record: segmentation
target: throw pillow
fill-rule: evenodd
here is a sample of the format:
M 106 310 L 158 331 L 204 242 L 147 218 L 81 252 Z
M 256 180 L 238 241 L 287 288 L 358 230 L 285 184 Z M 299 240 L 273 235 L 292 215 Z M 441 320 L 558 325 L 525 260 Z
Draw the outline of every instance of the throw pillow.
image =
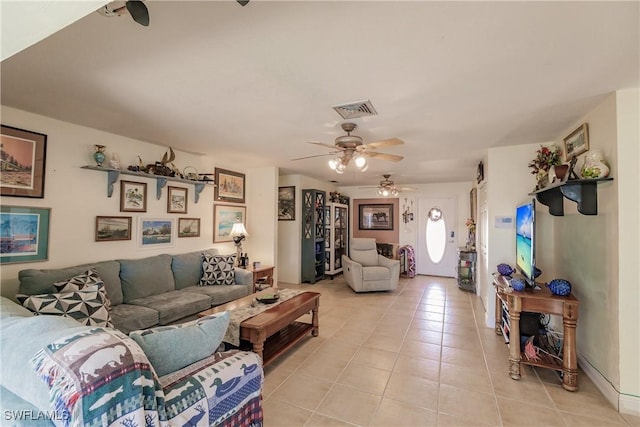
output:
M 207 253 L 203 253 L 203 259 L 202 263 L 203 267 L 203 274 L 201 280 L 200 278 L 199 286 L 217 285 L 232 285 L 235 281 L 235 271 L 234 267 L 236 258 L 236 254 L 230 255 L 212 255 Z
M 225 312 L 209 316 L 193 321 L 177 325 L 157 327 L 145 330 L 133 331 L 129 335 L 143 350 L 159 376 L 168 374 L 205 358 L 213 354 L 221 343 L 229 324 L 229 313 Z
M 54 282 L 53 285 L 56 290 L 61 293 L 72 292 L 80 290 L 86 287 L 99 284 L 104 285 L 103 281 L 99 276 L 95 268 L 92 268 L 83 273 L 66 280 Z M 106 302 L 105 305 L 109 311 L 111 308 L 111 303 L 106 291 L 106 287 L 101 287 L 101 291 L 104 295 L 104 296 Z
M 38 315 L 58 315 L 72 318 L 84 325 L 93 326 L 113 327 L 107 306 L 106 294 L 103 289 L 104 284 L 95 284 L 73 292 L 58 293 L 35 295 L 16 295 L 17 300 L 26 308 Z

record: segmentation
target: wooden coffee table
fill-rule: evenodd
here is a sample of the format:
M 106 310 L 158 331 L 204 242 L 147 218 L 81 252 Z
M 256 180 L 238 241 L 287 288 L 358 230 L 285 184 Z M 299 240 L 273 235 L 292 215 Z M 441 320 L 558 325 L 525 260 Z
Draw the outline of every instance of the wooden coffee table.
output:
M 312 336 L 317 337 L 319 333 L 318 312 L 320 292 L 303 292 L 251 318 L 247 319 L 240 324 L 240 339 L 247 341 L 252 345 L 251 350 L 263 357 L 263 366 L 267 366 L 272 361 L 305 337 L 311 332 Z M 255 294 L 209 309 L 198 314 L 201 317 L 225 311 L 231 311 L 239 307 L 251 304 L 254 298 L 264 294 L 273 294 L 275 289 L 269 288 Z M 300 316 L 312 312 L 312 322 L 308 323 L 296 321 Z

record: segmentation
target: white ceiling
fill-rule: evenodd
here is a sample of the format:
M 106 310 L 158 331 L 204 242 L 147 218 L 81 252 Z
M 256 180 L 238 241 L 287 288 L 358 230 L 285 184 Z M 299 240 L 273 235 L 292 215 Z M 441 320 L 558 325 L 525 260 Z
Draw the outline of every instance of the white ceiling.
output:
M 277 165 L 282 173 L 300 173 L 323 180 L 337 179 L 340 185 L 370 185 L 379 182 L 383 173 L 390 173 L 397 184 L 472 181 L 477 165 L 488 147 L 543 142 L 555 139 L 612 91 L 640 86 L 640 2 L 317 2 L 311 1 L 277 2 L 252 0 L 245 8 L 233 1 L 151 1 L 147 1 L 151 24 L 143 28 L 127 16 L 108 19 L 94 12 L 38 43 L 6 59 L 1 64 L 2 104 L 141 140 L 189 151 L 241 159 L 246 167 Z M 379 115 L 353 120 L 360 127 L 354 132 L 367 142 L 399 136 L 406 144 L 377 150 L 406 157 L 399 164 L 372 158 L 367 172 L 356 172 L 352 164 L 342 176 L 327 169 L 328 156 L 296 161 L 291 158 L 327 153 L 331 150 L 305 143 L 309 141 L 331 142 L 342 133 L 340 118 L 331 106 L 370 98 Z

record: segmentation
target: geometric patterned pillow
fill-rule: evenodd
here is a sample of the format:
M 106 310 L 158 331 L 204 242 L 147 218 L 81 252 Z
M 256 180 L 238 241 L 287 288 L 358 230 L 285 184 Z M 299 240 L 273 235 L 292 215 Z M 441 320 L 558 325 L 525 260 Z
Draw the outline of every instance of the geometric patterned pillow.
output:
M 91 326 L 113 327 L 106 303 L 104 288 L 103 283 L 89 286 L 77 291 L 61 293 L 34 295 L 17 295 L 16 297 L 23 306 L 32 311 L 37 315 L 59 315 L 72 318 L 84 325 Z
M 61 293 L 71 292 L 81 290 L 88 286 L 100 284 L 104 284 L 103 280 L 99 277 L 95 268 L 91 268 L 86 273 L 80 274 L 69 279 L 62 281 L 54 282 L 53 285 L 56 290 Z M 110 300 L 106 292 L 106 287 L 103 286 L 101 289 L 106 299 L 106 306 L 109 311 L 111 308 Z
M 203 267 L 203 273 L 198 286 L 219 285 L 232 285 L 235 281 L 235 271 L 234 267 L 236 258 L 236 254 L 230 255 L 212 255 L 208 253 L 203 253 L 203 259 L 202 263 Z

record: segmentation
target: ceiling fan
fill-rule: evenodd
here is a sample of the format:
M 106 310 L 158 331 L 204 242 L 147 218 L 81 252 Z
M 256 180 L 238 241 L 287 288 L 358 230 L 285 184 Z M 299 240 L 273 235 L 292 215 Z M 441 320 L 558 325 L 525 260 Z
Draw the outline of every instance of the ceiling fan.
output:
M 315 155 L 298 158 L 291 160 L 297 160 L 338 154 L 338 156 L 329 160 L 329 166 L 339 174 L 343 173 L 350 161 L 353 159 L 356 166 L 359 170 L 363 171 L 367 169 L 367 164 L 366 157 L 375 158 L 397 162 L 404 158 L 401 156 L 373 151 L 373 150 L 381 147 L 405 144 L 403 141 L 397 138 L 390 138 L 370 143 L 364 144 L 362 138 L 351 134 L 358 126 L 354 123 L 347 122 L 341 124 L 341 128 L 348 134 L 336 138 L 334 145 L 318 142 L 308 142 L 335 150 L 326 154 Z
M 399 193 L 405 191 L 414 191 L 417 189 L 410 187 L 397 187 L 394 182 L 395 181 L 390 180 L 390 174 L 383 174 L 383 180 L 381 180 L 378 186 L 374 186 L 360 187 L 361 189 L 368 188 L 377 188 L 377 195 L 383 197 L 394 196 L 398 196 Z
M 111 17 L 120 16 L 128 12 L 130 14 L 134 21 L 143 26 L 149 26 L 149 14 L 147 8 L 142 0 L 128 0 L 126 1 L 113 1 L 98 9 L 98 12 L 104 16 Z M 249 4 L 249 0 L 235 0 L 242 6 Z

